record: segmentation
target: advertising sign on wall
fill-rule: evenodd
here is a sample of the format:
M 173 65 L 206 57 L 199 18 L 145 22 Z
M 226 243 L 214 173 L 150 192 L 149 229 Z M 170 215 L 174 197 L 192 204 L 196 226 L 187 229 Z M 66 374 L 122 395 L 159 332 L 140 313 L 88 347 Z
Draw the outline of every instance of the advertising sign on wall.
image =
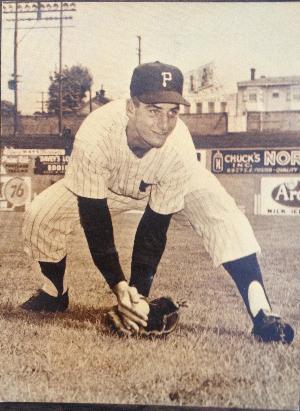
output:
M 25 206 L 30 203 L 31 199 L 31 177 L 21 177 L 1 176 L 0 187 L 0 211 L 12 211 L 21 207 Z
M 248 150 L 212 150 L 211 169 L 213 173 L 220 174 L 283 174 L 291 174 L 300 173 L 300 150 L 287 149 L 265 150 L 246 149 Z
M 64 155 L 65 153 L 65 149 L 57 149 L 51 148 L 52 149 L 23 148 L 18 148 L 4 147 L 3 150 L 2 155 L 11 156 L 32 156 L 34 157 L 40 155 Z
M 296 215 L 300 216 L 300 177 L 263 177 L 261 180 L 260 209 L 259 214 L 266 215 Z
M 47 175 L 61 175 L 65 174 L 65 170 L 69 160 L 69 156 L 65 155 L 41 155 L 36 158 L 35 163 L 34 174 Z
M 25 155 L 3 155 L 1 158 L 1 164 L 3 168 L 1 172 L 5 174 L 20 173 L 28 173 L 29 171 L 29 166 L 32 159 L 29 156 Z

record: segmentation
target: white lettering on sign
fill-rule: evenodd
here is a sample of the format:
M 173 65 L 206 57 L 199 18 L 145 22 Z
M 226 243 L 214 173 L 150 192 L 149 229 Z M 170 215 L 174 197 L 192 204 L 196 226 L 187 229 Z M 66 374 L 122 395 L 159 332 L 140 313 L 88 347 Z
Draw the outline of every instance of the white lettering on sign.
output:
M 282 177 L 263 177 L 261 180 L 261 190 L 259 203 L 256 212 L 263 215 L 276 215 L 274 214 L 290 216 L 288 215 L 299 216 L 300 214 L 300 179 L 295 177 L 290 178 Z
M 4 147 L 3 151 L 3 155 L 18 155 L 29 156 L 50 155 L 65 155 L 65 149 L 17 149 L 8 147 Z
M 292 190 L 288 190 L 285 184 L 281 184 L 279 187 L 278 191 L 275 198 L 276 201 L 282 200 L 287 201 L 300 200 L 300 191 Z
M 161 74 L 163 78 L 163 84 L 162 82 L 163 87 L 166 87 L 167 85 L 167 81 L 171 81 L 172 79 L 172 73 L 170 72 L 162 72 Z
M 29 156 L 11 156 L 3 155 L 1 159 L 2 161 L 2 163 L 9 164 L 14 164 L 18 163 L 23 164 L 27 164 L 31 161 L 30 160 Z
M 55 155 L 46 156 L 42 155 L 44 156 L 39 156 L 41 162 L 46 163 L 51 163 L 60 162 L 67 163 L 69 160 L 69 156 L 65 156 Z
M 224 164 L 223 157 L 222 153 L 218 150 L 213 156 L 213 164 L 212 168 L 214 172 L 218 173 L 222 172 L 224 168 Z
M 274 165 L 278 164 L 282 166 L 290 165 L 294 166 L 296 165 L 300 166 L 300 150 L 291 150 L 290 154 L 288 151 L 282 150 L 277 152 L 274 150 L 269 150 L 271 151 L 266 150 L 264 153 L 264 165 L 268 166 L 269 165 L 276 166 Z
M 275 199 L 276 200 L 278 201 L 280 198 L 280 197 L 284 197 L 283 198 L 286 202 L 289 198 L 286 187 L 283 183 L 279 188 L 276 196 Z
M 48 164 L 47 168 L 49 172 L 50 171 L 65 171 L 66 167 L 66 165 L 64 164 Z
M 225 162 L 228 163 L 259 163 L 260 161 L 260 154 L 255 152 L 251 154 L 245 153 L 247 154 L 226 154 L 225 157 Z

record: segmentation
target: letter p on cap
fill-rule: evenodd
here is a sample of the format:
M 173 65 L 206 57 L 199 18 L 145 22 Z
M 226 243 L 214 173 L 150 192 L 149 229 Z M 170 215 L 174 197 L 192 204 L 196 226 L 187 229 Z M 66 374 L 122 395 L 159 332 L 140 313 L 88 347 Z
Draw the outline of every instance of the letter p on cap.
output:
M 162 72 L 161 74 L 163 78 L 163 84 L 162 82 L 163 87 L 166 87 L 167 85 L 167 81 L 171 81 L 172 79 L 172 73 L 170 72 Z

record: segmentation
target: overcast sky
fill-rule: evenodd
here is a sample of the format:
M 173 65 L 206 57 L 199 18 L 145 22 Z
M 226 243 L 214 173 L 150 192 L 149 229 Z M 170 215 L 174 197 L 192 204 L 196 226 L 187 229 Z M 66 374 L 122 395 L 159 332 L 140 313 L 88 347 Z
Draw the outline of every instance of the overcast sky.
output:
M 73 16 L 73 20 L 65 20 L 64 25 L 73 27 L 64 29 L 63 48 L 63 64 L 70 66 L 74 64 L 81 64 L 89 68 L 94 80 L 93 95 L 103 84 L 108 96 L 114 98 L 127 96 L 131 73 L 138 62 L 137 48 L 138 44 L 137 34 L 142 37 L 142 62 L 158 60 L 179 66 L 184 73 L 212 61 L 215 63 L 218 79 L 225 85 L 227 92 L 236 91 L 236 82 L 250 79 L 250 68 L 255 66 L 257 75 L 275 76 L 300 75 L 300 3 L 165 3 L 123 3 L 77 2 L 77 12 L 65 14 Z M 19 108 L 24 113 L 31 113 L 40 109 L 41 91 L 48 92 L 49 76 L 58 66 L 58 56 L 59 28 L 42 29 L 45 25 L 58 26 L 54 22 L 37 21 L 19 23 L 18 71 L 20 75 L 19 94 Z M 13 23 L 6 20 L 13 15 L 3 14 L 1 79 L 2 99 L 13 101 L 13 92 L 8 90 L 7 83 L 13 72 L 13 29 Z M 33 26 L 37 29 L 20 29 Z

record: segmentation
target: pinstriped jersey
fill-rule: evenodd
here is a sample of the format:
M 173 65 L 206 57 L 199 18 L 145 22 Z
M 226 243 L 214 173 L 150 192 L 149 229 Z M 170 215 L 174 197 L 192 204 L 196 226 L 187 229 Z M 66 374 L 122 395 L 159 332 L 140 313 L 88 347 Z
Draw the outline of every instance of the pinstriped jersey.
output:
M 118 100 L 107 104 L 91 113 L 82 124 L 76 135 L 72 152 L 64 180 L 66 187 L 79 196 L 91 198 L 107 198 L 109 190 L 120 195 L 140 199 L 149 196 L 149 205 L 155 211 L 162 214 L 167 214 L 179 211 L 184 208 L 184 198 L 190 181 L 195 172 L 197 165 L 195 150 L 189 131 L 182 121 L 178 119 L 176 126 L 162 147 L 149 150 L 143 157 L 139 158 L 132 152 L 127 143 L 126 128 L 128 121 L 125 100 Z

